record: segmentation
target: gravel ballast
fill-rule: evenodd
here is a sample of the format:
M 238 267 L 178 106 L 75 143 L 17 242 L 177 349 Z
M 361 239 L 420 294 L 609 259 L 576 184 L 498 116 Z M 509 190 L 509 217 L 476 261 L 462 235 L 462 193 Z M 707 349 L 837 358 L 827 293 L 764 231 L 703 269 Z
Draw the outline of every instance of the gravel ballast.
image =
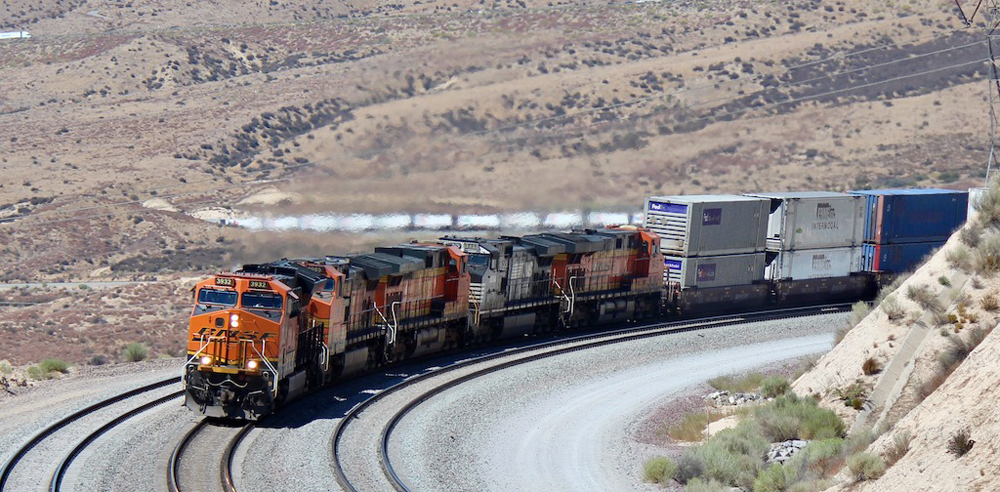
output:
M 829 350 L 834 328 L 845 322 L 846 314 L 831 314 L 814 317 L 772 321 L 679 334 L 618 344 L 518 366 L 453 389 L 421 405 L 402 422 L 393 435 L 389 452 L 398 473 L 414 490 L 632 490 L 655 487 L 641 483 L 641 467 L 648 451 L 632 437 L 640 423 L 671 395 L 716 376 L 745 371 L 770 363 Z

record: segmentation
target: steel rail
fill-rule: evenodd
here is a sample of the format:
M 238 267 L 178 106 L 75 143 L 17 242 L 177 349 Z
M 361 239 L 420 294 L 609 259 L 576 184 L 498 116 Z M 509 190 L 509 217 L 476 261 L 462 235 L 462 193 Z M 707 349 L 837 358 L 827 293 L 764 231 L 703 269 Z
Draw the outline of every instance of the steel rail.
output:
M 62 482 L 69 467 L 73 461 L 83 450 L 97 439 L 109 431 L 123 422 L 143 412 L 184 395 L 184 391 L 177 391 L 141 405 L 120 415 L 114 419 L 106 423 L 90 434 L 74 447 L 62 460 L 53 474 L 49 488 L 50 492 L 57 492 L 61 489 Z
M 696 318 L 667 322 L 659 322 L 608 332 L 589 334 L 540 343 L 470 359 L 418 375 L 389 387 L 356 405 L 338 422 L 331 439 L 333 469 L 337 483 L 346 490 L 353 492 L 359 491 L 347 477 L 339 458 L 340 441 L 349 423 L 360 415 L 364 410 L 385 397 L 424 380 L 476 364 L 545 349 L 553 350 L 520 358 L 477 371 L 455 380 L 463 382 L 493 372 L 531 361 L 575 351 L 616 343 L 677 333 L 781 319 L 810 316 L 833 311 L 841 311 L 849 307 L 850 303 L 837 303 L 828 305 L 788 308 Z M 383 429 L 380 447 L 380 464 L 386 476 L 398 492 L 408 490 L 393 470 L 388 455 L 388 441 L 391 431 L 388 424 Z M 447 388 L 438 390 L 432 389 L 406 406 L 411 409 Z M 401 411 L 392 419 L 397 423 L 407 412 Z M 571 347 L 555 348 L 560 346 L 598 340 Z
M 211 419 L 204 418 L 186 432 L 182 438 L 174 448 L 169 459 L 167 470 L 167 488 L 169 492 L 181 492 L 180 477 L 180 467 L 181 457 L 185 450 L 198 434 L 211 424 Z M 220 470 L 219 474 L 221 489 L 226 492 L 237 492 L 232 475 L 232 466 L 235 450 L 242 441 L 255 426 L 252 422 L 243 426 L 237 434 L 230 440 L 222 454 L 219 464 Z
M 146 385 L 111 397 L 86 407 L 58 420 L 46 427 L 19 448 L 17 452 L 5 463 L 0 471 L 0 491 L 4 490 L 14 469 L 21 459 L 32 449 L 52 434 L 79 419 L 111 405 L 133 397 L 171 384 L 180 382 L 181 378 L 178 376 Z

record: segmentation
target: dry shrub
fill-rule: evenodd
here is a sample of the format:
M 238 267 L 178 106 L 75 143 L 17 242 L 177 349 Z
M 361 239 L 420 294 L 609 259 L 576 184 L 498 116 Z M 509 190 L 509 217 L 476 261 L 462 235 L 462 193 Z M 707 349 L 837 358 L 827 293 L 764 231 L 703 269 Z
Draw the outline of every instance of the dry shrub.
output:
M 969 334 L 965 337 L 958 336 L 952 337 L 950 346 L 938 356 L 938 367 L 928 380 L 923 383 L 918 390 L 921 401 L 935 391 L 961 364 L 968 356 L 989 334 L 991 330 L 986 330 L 977 327 L 969 330 Z
M 893 436 L 893 442 L 886 451 L 884 458 L 887 467 L 891 467 L 909 451 L 912 436 L 909 431 L 903 431 Z
M 894 278 L 892 282 L 881 289 L 880 290 L 875 300 L 875 305 L 881 304 L 887 296 L 893 293 L 901 287 L 904 282 L 912 276 L 913 272 L 908 272 L 900 274 Z
M 947 444 L 947 451 L 959 457 L 963 456 L 969 452 L 975 444 L 974 440 L 970 439 L 970 432 L 966 429 L 961 429 L 951 436 Z
M 982 236 L 982 229 L 976 225 L 970 223 L 959 232 L 960 239 L 963 244 L 971 248 L 976 248 L 980 243 Z
M 972 259 L 972 255 L 968 248 L 960 245 L 949 250 L 946 254 L 946 261 L 955 268 L 959 269 L 966 272 L 970 272 L 973 266 Z
M 681 422 L 668 430 L 668 435 L 675 440 L 692 442 L 702 440 L 704 437 L 705 430 L 709 423 L 718 421 L 727 415 L 719 412 L 694 412 L 684 416 Z
M 989 312 L 997 311 L 1000 307 L 1000 299 L 996 293 L 992 292 L 983 296 L 983 297 L 980 301 L 980 306 L 985 310 Z
M 874 357 L 870 357 L 864 361 L 862 365 L 862 371 L 866 376 L 880 373 L 882 370 L 882 365 Z
M 906 294 L 907 298 L 914 302 L 927 311 L 940 311 L 941 309 L 940 305 L 937 300 L 936 296 L 927 285 L 922 285 L 918 286 L 912 285 L 907 287 Z
M 986 236 L 979 246 L 975 251 L 975 256 L 973 262 L 974 269 L 978 273 L 986 275 L 990 275 L 1000 270 L 1000 233 L 993 232 Z
M 901 304 L 895 295 L 888 295 L 882 302 L 880 306 L 889 319 L 895 321 L 904 318 L 907 314 L 905 309 Z
M 973 206 L 978 213 L 977 220 L 979 228 L 987 228 L 1000 226 L 1000 187 L 998 187 L 997 182 L 992 182 L 984 194 L 978 199 L 974 201 Z

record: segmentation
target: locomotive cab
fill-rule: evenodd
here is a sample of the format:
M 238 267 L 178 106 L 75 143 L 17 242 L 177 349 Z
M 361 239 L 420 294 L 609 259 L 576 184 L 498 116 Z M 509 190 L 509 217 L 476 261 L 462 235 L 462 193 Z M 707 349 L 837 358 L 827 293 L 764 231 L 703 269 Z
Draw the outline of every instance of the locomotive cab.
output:
M 188 407 L 208 416 L 253 419 L 270 412 L 276 401 L 282 398 L 279 382 L 288 371 L 289 360 L 283 356 L 289 333 L 295 333 L 300 313 L 298 297 L 293 290 L 273 276 L 240 272 L 232 274 L 221 274 L 200 283 L 194 289 L 195 304 L 189 323 L 188 360 L 184 368 L 185 402 Z

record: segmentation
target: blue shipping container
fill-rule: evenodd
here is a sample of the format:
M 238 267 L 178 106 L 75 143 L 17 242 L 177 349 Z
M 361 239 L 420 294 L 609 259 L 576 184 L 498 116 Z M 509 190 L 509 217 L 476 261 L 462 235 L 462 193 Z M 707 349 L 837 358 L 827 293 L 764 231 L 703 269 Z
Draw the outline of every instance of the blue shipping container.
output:
M 963 225 L 967 217 L 968 201 L 968 192 L 938 189 L 901 189 L 897 190 L 863 190 L 850 192 L 867 197 L 864 241 L 870 243 L 885 244 L 930 242 L 947 240 L 953 232 Z
M 944 241 L 934 241 L 936 242 L 905 243 L 885 245 L 875 244 L 863 244 L 862 270 L 872 272 L 879 272 L 902 273 L 920 265 L 923 259 L 935 249 L 944 245 Z

